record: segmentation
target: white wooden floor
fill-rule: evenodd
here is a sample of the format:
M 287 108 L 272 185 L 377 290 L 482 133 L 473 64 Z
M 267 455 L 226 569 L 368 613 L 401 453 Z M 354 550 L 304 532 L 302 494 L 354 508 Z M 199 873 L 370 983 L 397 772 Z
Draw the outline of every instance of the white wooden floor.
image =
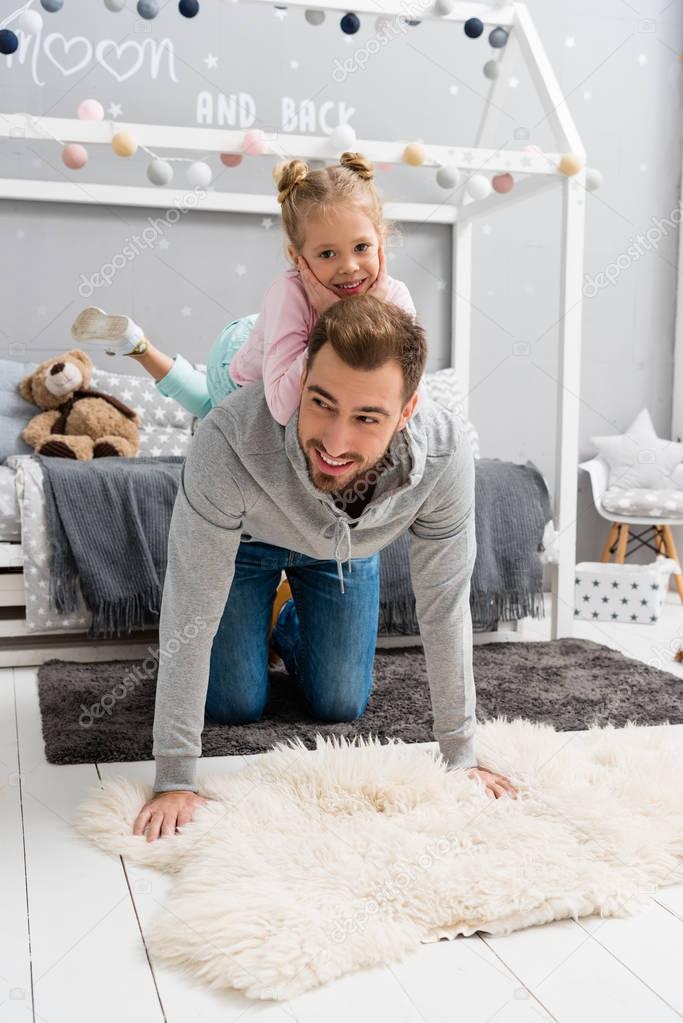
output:
M 114 773 L 153 781 L 153 763 L 53 766 L 44 761 L 34 668 L 3 668 L 0 679 L 0 1022 L 82 1023 L 235 1021 L 258 1018 L 259 1023 L 333 1023 L 390 1020 L 394 1023 L 524 1023 L 528 1021 L 660 1023 L 683 1019 L 683 874 L 678 885 L 651 893 L 645 910 L 633 919 L 597 918 L 558 922 L 496 938 L 477 936 L 421 946 L 407 962 L 358 973 L 286 1003 L 252 1002 L 238 994 L 214 995 L 176 972 L 151 963 L 145 950 L 145 929 L 163 901 L 169 880 L 151 871 L 137 869 L 90 846 L 71 828 L 74 811 L 92 785 Z M 671 659 L 683 637 L 683 606 L 670 591 L 663 619 L 655 626 L 577 623 L 577 634 L 621 649 L 624 653 L 683 676 L 683 667 Z M 202 771 L 240 770 L 245 757 L 203 760 Z M 549 636 L 549 620 L 532 624 L 522 638 Z

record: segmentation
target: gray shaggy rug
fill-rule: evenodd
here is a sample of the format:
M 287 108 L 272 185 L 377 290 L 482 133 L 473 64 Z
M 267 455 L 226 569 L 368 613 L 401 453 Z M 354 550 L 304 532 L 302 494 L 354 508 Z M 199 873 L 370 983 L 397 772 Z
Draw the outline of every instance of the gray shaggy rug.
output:
M 606 646 L 582 639 L 567 638 L 552 641 L 480 644 L 473 647 L 473 665 L 477 694 L 477 719 L 482 722 L 502 715 L 550 725 L 557 731 L 575 731 L 610 724 L 621 729 L 629 720 L 638 726 L 683 723 L 683 678 L 631 659 Z M 45 661 L 38 669 L 39 698 L 46 759 L 56 764 L 152 760 L 152 736 L 157 662 L 151 655 L 147 659 L 85 663 L 54 659 Z M 202 737 L 203 757 L 266 752 L 277 742 L 299 737 L 307 748 L 316 749 L 315 736 L 377 737 L 381 742 L 393 737 L 408 743 L 433 741 L 432 720 L 424 654 L 421 647 L 379 650 L 375 657 L 373 691 L 363 717 L 353 722 L 325 723 L 312 719 L 295 685 L 284 670 L 271 670 L 271 692 L 264 716 L 258 723 L 230 726 L 206 723 Z

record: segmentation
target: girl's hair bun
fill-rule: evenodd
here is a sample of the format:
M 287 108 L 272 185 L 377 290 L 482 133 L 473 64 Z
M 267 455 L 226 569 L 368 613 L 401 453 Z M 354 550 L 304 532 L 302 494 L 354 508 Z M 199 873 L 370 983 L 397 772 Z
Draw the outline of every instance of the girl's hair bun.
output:
M 374 177 L 374 169 L 373 165 L 363 154 L 356 152 L 347 152 L 341 153 L 340 160 L 340 165 L 347 168 L 357 174 L 364 180 L 372 180 Z
M 273 178 L 278 189 L 277 201 L 281 204 L 286 200 L 296 186 L 302 182 L 307 176 L 309 172 L 309 166 L 305 161 L 298 159 L 294 159 L 289 161 L 284 161 L 277 164 L 273 170 Z

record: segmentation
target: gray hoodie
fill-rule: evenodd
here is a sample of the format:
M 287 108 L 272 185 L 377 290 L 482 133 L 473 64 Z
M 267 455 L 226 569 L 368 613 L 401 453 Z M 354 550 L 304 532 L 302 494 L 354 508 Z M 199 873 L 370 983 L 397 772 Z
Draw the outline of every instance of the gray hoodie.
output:
M 423 397 L 404 429 L 396 434 L 379 465 L 381 471 L 374 492 L 356 520 L 344 511 L 338 496 L 315 488 L 297 436 L 298 408 L 285 427 L 277 423 L 269 412 L 261 382 L 233 392 L 200 421 L 187 453 L 171 520 L 159 630 L 160 646 L 153 739 L 157 792 L 184 789 L 195 790 L 212 644 L 230 592 L 238 544 L 255 539 L 323 560 L 336 559 L 343 593 L 342 562 L 371 556 L 408 529 L 411 578 L 428 676 L 436 739 L 449 768 L 475 768 L 474 736 L 476 699 L 472 665 L 472 625 L 469 600 L 470 580 L 476 556 L 474 505 L 475 470 L 472 449 L 462 423 L 444 408 Z

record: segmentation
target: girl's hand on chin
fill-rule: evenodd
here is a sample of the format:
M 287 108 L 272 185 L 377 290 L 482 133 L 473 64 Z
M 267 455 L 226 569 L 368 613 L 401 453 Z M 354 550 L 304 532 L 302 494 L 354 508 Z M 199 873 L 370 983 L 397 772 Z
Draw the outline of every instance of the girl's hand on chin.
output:
M 389 289 L 389 283 L 386 271 L 386 266 L 383 248 L 381 244 L 378 251 L 379 259 L 379 267 L 378 274 L 376 279 L 366 293 L 375 297 L 383 301 L 387 300 Z
M 310 269 L 304 257 L 298 255 L 296 263 L 304 289 L 311 304 L 319 316 L 328 308 L 340 300 L 339 296 L 320 282 Z

